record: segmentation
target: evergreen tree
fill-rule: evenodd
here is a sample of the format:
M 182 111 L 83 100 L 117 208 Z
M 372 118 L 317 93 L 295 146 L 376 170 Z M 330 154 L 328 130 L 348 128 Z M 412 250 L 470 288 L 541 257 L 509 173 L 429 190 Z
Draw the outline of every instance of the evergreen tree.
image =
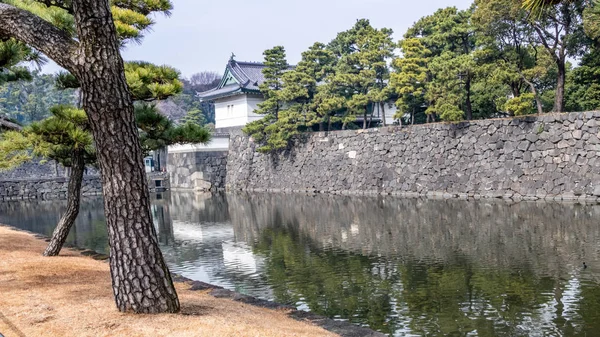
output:
M 279 125 L 274 125 L 278 120 L 280 111 L 283 107 L 283 104 L 280 92 L 283 84 L 283 75 L 289 68 L 286 58 L 284 46 L 277 46 L 264 52 L 265 60 L 264 62 L 265 66 L 262 71 L 264 78 L 264 82 L 260 84 L 259 88 L 264 97 L 264 101 L 258 105 L 258 108 L 254 112 L 265 116 L 261 119 L 250 123 L 245 126 L 243 130 L 256 141 L 260 143 L 268 143 L 271 136 L 279 129 Z M 270 151 L 276 149 L 269 146 L 260 148 L 264 151 Z M 280 144 L 279 137 L 273 136 L 279 138 L 270 141 Z M 278 144 L 276 148 L 280 148 Z
M 111 274 L 116 305 L 122 311 L 133 311 L 139 313 L 177 312 L 181 308 L 170 274 L 159 249 L 150 213 L 149 194 L 145 177 L 141 147 L 137 130 L 135 126 L 134 108 L 127 84 L 120 49 L 127 41 L 139 39 L 152 22 L 147 16 L 154 12 L 165 12 L 172 8 L 169 0 L 116 1 L 111 5 L 108 0 L 37 1 L 5 0 L 0 5 L 0 39 L 14 38 L 41 52 L 74 75 L 81 85 L 83 96 L 82 106 L 88 116 L 102 173 L 106 220 L 109 231 Z M 136 269 L 142 271 L 138 273 L 128 272 Z
M 425 93 L 426 87 L 429 77 L 428 62 L 429 50 L 425 48 L 419 39 L 414 38 L 410 38 L 398 42 L 402 53 L 402 57 L 394 59 L 392 66 L 395 70 L 391 75 L 390 83 L 399 96 L 399 98 L 396 104 L 399 109 L 395 118 L 401 121 L 404 114 L 409 113 L 410 124 L 414 124 L 416 115 L 422 110 L 421 108 L 425 103 Z
M 182 120 L 183 123 L 188 123 L 193 124 L 198 126 L 202 126 L 206 124 L 206 120 L 205 116 L 201 110 L 199 109 L 195 109 L 188 111 L 186 115 Z
M 432 116 L 438 115 L 444 120 L 460 120 L 464 118 L 468 120 L 473 119 L 472 88 L 477 72 L 477 65 L 473 56 L 475 48 L 475 32 L 470 23 L 472 10 L 460 11 L 454 7 L 449 7 L 437 11 L 432 15 L 423 18 L 416 22 L 405 34 L 405 39 L 412 38 L 418 38 L 426 49 L 430 50 L 431 56 L 429 67 L 431 75 L 426 96 L 430 104 L 427 109 L 427 113 Z
M 310 128 L 317 123 L 322 130 L 325 126 L 325 121 L 330 115 L 323 116 L 317 110 L 318 105 L 315 99 L 319 88 L 318 84 L 327 76 L 332 73 L 335 59 L 330 51 L 326 50 L 325 45 L 317 43 L 302 54 L 302 59 L 294 69 L 285 72 L 282 76 L 282 85 L 278 95 L 282 103 L 282 108 L 278 114 L 277 120 L 264 128 L 265 135 L 264 144 L 258 150 L 268 152 L 287 148 L 291 139 L 301 131 Z
M 319 112 L 316 97 L 319 91 L 319 85 L 325 78 L 333 73 L 336 60 L 332 52 L 326 49 L 325 45 L 321 43 L 315 43 L 306 51 L 302 53 L 302 59 L 294 69 L 283 74 L 283 86 L 281 92 L 281 97 L 287 107 L 287 110 L 295 110 L 301 117 L 304 126 L 311 127 L 314 125 L 319 125 L 319 130 L 324 131 L 330 115 L 329 114 L 323 115 Z
M 379 30 L 372 27 L 369 20 L 361 19 L 349 30 L 341 33 L 330 43 L 329 48 L 339 56 L 334 75 L 325 79 L 332 87 L 334 95 L 338 94 L 345 98 L 346 113 L 343 118 L 344 126 L 354 122 L 361 115 L 363 120 L 362 127 L 366 128 L 370 124 L 368 117 L 370 113 L 372 119 L 373 106 L 387 100 L 390 94 L 386 84 L 389 77 L 388 60 L 392 57 L 395 46 L 391 38 L 392 31 L 386 28 Z
M 24 125 L 41 120 L 49 116 L 50 108 L 55 105 L 76 104 L 77 100 L 73 90 L 59 90 L 55 85 L 56 76 L 48 74 L 41 74 L 37 71 L 32 71 L 30 80 L 11 81 L 0 85 L 0 114 L 3 114 L 15 120 Z
M 72 106 L 61 105 L 51 108 L 52 116 L 39 122 L 34 123 L 20 132 L 11 132 L 4 134 L 0 140 L 0 169 L 14 167 L 37 156 L 54 160 L 66 167 L 71 167 L 69 182 L 67 209 L 61 218 L 44 253 L 45 257 L 58 255 L 79 212 L 79 207 L 81 188 L 85 166 L 91 164 L 96 166 L 96 157 L 90 125 L 84 111 Z M 172 122 L 158 112 L 154 105 L 144 103 L 135 105 L 136 121 L 139 131 L 142 148 L 145 154 L 178 143 L 207 143 L 210 139 L 210 132 L 201 126 L 193 125 L 174 126 Z M 172 85 L 172 74 L 179 73 L 172 68 L 162 67 L 159 75 L 151 76 L 137 76 L 141 72 L 138 62 L 134 68 L 129 68 L 129 72 L 136 76 L 127 76 L 137 101 L 146 101 L 167 97 L 179 92 L 180 86 Z M 76 86 L 77 82 L 68 74 L 61 74 L 59 83 L 63 86 Z M 153 65 L 148 69 L 156 69 Z M 161 88 L 166 82 L 167 86 Z
M 600 109 L 600 49 L 593 47 L 590 52 L 583 57 L 578 67 L 567 73 L 566 100 L 566 106 L 569 111 L 588 111 Z
M 555 93 L 554 96 L 554 105 L 552 111 L 557 112 L 564 112 L 564 103 L 565 83 L 567 72 L 566 64 L 569 57 L 574 58 L 582 55 L 586 50 L 586 46 L 587 40 L 583 28 L 583 14 L 587 0 L 571 0 L 561 2 L 557 5 L 547 6 L 539 11 L 534 20 L 527 20 L 533 29 L 532 37 L 534 37 L 537 44 L 541 45 L 552 58 L 557 68 Z
M 6 82 L 22 80 L 31 80 L 31 75 L 29 69 L 23 65 L 27 63 L 33 63 L 38 66 L 42 65 L 47 61 L 44 57 L 24 44 L 19 42 L 13 38 L 9 38 L 5 40 L 0 39 L 0 85 Z
M 265 80 L 260 84 L 259 88 L 265 99 L 264 102 L 260 103 L 255 113 L 265 115 L 273 115 L 276 120 L 282 107 L 282 103 L 279 92 L 283 84 L 282 76 L 288 70 L 289 66 L 286 60 L 285 48 L 281 46 L 277 46 L 272 49 L 264 51 L 265 60 L 264 61 L 265 67 L 262 71 Z
M 528 92 L 534 96 L 538 113 L 543 113 L 543 107 L 537 84 L 540 78 L 546 75 L 548 66 L 546 53 L 536 46 L 530 44 L 532 31 L 530 26 L 526 22 L 527 14 L 519 0 L 493 0 L 489 1 L 477 0 L 475 4 L 476 8 L 473 15 L 473 24 L 478 32 L 477 42 L 481 49 L 478 56 L 481 62 L 485 63 L 480 71 L 491 74 L 493 80 L 507 86 L 510 92 L 501 94 L 506 97 L 510 94 L 515 100 L 519 100 L 520 95 Z M 498 96 L 497 101 L 502 105 L 502 99 Z

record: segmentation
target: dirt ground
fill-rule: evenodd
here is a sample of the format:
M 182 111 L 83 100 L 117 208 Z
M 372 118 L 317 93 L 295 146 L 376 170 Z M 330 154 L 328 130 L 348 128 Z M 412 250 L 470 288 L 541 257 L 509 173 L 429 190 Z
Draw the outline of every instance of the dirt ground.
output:
M 316 326 L 288 318 L 284 312 L 260 308 L 226 299 L 217 299 L 205 293 L 188 290 L 189 286 L 183 283 L 176 284 L 182 308 L 181 314 L 142 315 L 124 314 L 116 310 L 110 284 L 109 267 L 107 263 L 82 256 L 76 251 L 64 249 L 60 257 L 48 258 L 40 256 L 47 243 L 28 234 L 0 226 L 0 334 L 6 337 L 69 336 L 178 336 L 258 336 L 262 337 L 277 336 L 337 336 Z

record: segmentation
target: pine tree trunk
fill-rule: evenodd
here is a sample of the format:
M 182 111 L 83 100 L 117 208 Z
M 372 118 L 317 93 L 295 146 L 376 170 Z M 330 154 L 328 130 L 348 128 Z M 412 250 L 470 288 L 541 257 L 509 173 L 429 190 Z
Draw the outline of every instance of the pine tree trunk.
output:
M 54 231 L 50 242 L 43 254 L 45 256 L 57 256 L 60 252 L 75 221 L 79 212 L 81 188 L 85 166 L 85 164 L 82 150 L 75 150 L 72 155 L 72 167 L 68 185 L 67 209 L 63 215 Z
M 73 6 L 81 54 L 79 58 L 81 65 L 72 70 L 80 82 L 83 95 L 83 107 L 88 115 L 96 146 L 102 176 L 105 214 L 107 223 L 110 249 L 110 268 L 116 304 L 120 311 L 142 313 L 178 312 L 180 307 L 170 274 L 158 245 L 157 235 L 151 218 L 149 193 L 143 161 L 143 156 L 134 117 L 133 104 L 124 75 L 124 67 L 108 0 L 74 0 Z
M 380 111 L 381 109 L 382 122 L 383 126 L 386 126 L 386 122 L 385 109 L 385 104 L 384 102 L 380 102 Z
M 363 129 L 366 129 L 367 127 L 367 109 L 366 106 L 364 110 L 363 121 Z
M 0 38 L 14 37 L 47 55 L 54 61 L 75 75 L 81 85 L 82 95 L 82 105 L 88 116 L 95 142 L 102 177 L 105 215 L 107 223 L 110 249 L 110 267 L 116 304 L 119 310 L 146 313 L 177 312 L 180 306 L 171 277 L 160 251 L 150 212 L 149 194 L 140 144 L 134 117 L 132 99 L 125 79 L 123 62 L 119 50 L 120 46 L 108 0 L 71 0 L 77 33 L 77 39 L 72 39 L 70 35 L 37 16 L 0 1 Z
M 553 112 L 563 112 L 564 108 L 564 102 L 565 80 L 566 75 L 565 60 L 560 58 L 556 61 L 558 68 L 557 81 L 555 99 L 553 110 Z

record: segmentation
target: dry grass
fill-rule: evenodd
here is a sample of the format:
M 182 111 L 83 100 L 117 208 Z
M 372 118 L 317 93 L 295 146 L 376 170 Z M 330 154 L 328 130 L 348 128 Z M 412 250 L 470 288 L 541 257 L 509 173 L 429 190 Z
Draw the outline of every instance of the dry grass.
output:
M 0 227 L 0 333 L 6 337 L 41 336 L 190 336 L 336 336 L 318 327 L 291 319 L 282 312 L 259 308 L 225 299 L 217 299 L 205 293 L 189 291 L 187 284 L 176 284 L 183 310 L 180 314 L 144 315 L 124 314 L 117 311 L 112 297 L 108 264 L 81 256 L 76 252 L 65 249 L 60 257 L 46 258 L 41 256 L 46 243 L 28 234 Z

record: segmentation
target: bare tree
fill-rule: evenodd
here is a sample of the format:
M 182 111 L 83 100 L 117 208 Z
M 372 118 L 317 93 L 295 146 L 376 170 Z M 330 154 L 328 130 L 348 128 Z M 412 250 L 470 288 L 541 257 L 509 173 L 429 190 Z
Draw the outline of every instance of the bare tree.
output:
M 197 73 L 193 74 L 189 79 L 184 79 L 184 84 L 187 90 L 194 92 L 192 93 L 206 91 L 217 87 L 221 80 L 221 76 L 219 73 L 212 71 L 204 71 Z

